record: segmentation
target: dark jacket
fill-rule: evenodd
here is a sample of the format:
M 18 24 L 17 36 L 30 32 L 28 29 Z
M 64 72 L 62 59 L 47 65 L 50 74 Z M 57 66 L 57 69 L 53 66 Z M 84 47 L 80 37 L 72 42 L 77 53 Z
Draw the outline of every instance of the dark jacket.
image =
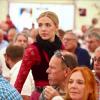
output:
M 79 66 L 80 65 L 84 65 L 90 68 L 91 70 L 90 65 L 90 60 L 91 58 L 88 52 L 88 51 L 85 50 L 85 49 L 78 47 L 77 46 L 75 53 L 78 59 Z

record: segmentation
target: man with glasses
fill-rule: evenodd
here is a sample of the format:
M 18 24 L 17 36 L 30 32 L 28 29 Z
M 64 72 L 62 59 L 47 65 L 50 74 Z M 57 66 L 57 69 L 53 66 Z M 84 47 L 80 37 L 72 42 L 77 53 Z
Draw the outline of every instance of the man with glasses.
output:
M 62 42 L 66 51 L 70 52 L 76 55 L 78 60 L 78 62 L 80 66 L 84 65 L 89 67 L 90 69 L 90 56 L 87 50 L 84 49 L 80 47 L 78 41 L 78 36 L 77 38 L 76 33 L 72 33 L 74 32 L 70 30 L 71 31 L 66 31 L 63 37 Z
M 48 78 L 50 86 L 46 86 L 42 93 L 40 97 L 40 100 L 51 100 L 54 96 L 61 95 L 62 97 L 66 95 L 65 91 L 64 91 L 66 83 L 66 79 L 71 70 L 77 66 L 78 64 L 76 56 L 74 54 L 64 51 L 56 51 L 52 57 L 49 63 L 49 66 L 47 70 L 46 71 L 48 75 Z
M 93 58 L 94 64 L 94 68 L 95 76 L 97 84 L 97 100 L 100 100 L 100 46 L 95 50 L 94 55 L 94 60 Z

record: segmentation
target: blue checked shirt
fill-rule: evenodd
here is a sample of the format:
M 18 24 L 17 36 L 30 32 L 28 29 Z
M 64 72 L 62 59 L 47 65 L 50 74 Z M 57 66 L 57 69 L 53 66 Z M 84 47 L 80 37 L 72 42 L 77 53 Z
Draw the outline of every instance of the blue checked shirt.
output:
M 5 80 L 1 74 L 0 77 L 0 100 L 23 100 L 21 96 L 15 88 L 10 85 L 9 81 Z

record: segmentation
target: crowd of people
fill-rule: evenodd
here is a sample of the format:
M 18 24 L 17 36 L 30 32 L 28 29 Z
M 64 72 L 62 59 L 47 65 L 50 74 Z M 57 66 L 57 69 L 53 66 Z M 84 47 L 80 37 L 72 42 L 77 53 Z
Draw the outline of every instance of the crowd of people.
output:
M 38 27 L 39 28 L 32 27 L 31 29 L 25 28 L 21 31 L 19 32 L 12 22 L 10 18 L 11 17 L 7 15 L 7 19 L 4 23 L 0 23 L 0 100 L 100 100 L 100 28 L 92 27 L 87 28 L 81 37 L 77 36 L 77 31 L 72 30 L 74 29 L 64 31 L 63 29 L 59 29 L 59 21 L 58 17 L 54 12 L 50 11 L 46 11 L 46 12 L 41 13 L 37 19 Z M 81 38 L 81 43 L 80 41 Z

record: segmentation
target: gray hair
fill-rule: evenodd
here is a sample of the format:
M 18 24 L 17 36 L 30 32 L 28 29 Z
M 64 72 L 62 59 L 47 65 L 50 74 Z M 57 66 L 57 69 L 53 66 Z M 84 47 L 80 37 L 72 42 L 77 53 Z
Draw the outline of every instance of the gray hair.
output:
M 62 59 L 62 63 L 66 65 L 67 67 L 71 69 L 71 70 L 77 66 L 78 66 L 78 62 L 77 58 L 75 54 L 69 52 L 61 51 L 57 50 L 54 54 L 55 56 L 61 58 Z
M 72 31 L 74 30 L 69 30 L 65 31 L 65 34 L 63 35 L 68 34 L 72 35 L 75 39 L 77 42 L 78 40 L 78 38 L 75 32 Z
M 25 37 L 27 40 L 28 42 L 28 36 L 23 32 L 21 33 L 17 33 L 14 38 L 13 42 L 16 42 L 17 38 L 21 35 Z
M 97 39 L 95 40 L 100 40 L 100 33 L 96 32 L 92 31 L 94 32 L 91 32 L 87 33 L 87 37 L 95 37 Z

